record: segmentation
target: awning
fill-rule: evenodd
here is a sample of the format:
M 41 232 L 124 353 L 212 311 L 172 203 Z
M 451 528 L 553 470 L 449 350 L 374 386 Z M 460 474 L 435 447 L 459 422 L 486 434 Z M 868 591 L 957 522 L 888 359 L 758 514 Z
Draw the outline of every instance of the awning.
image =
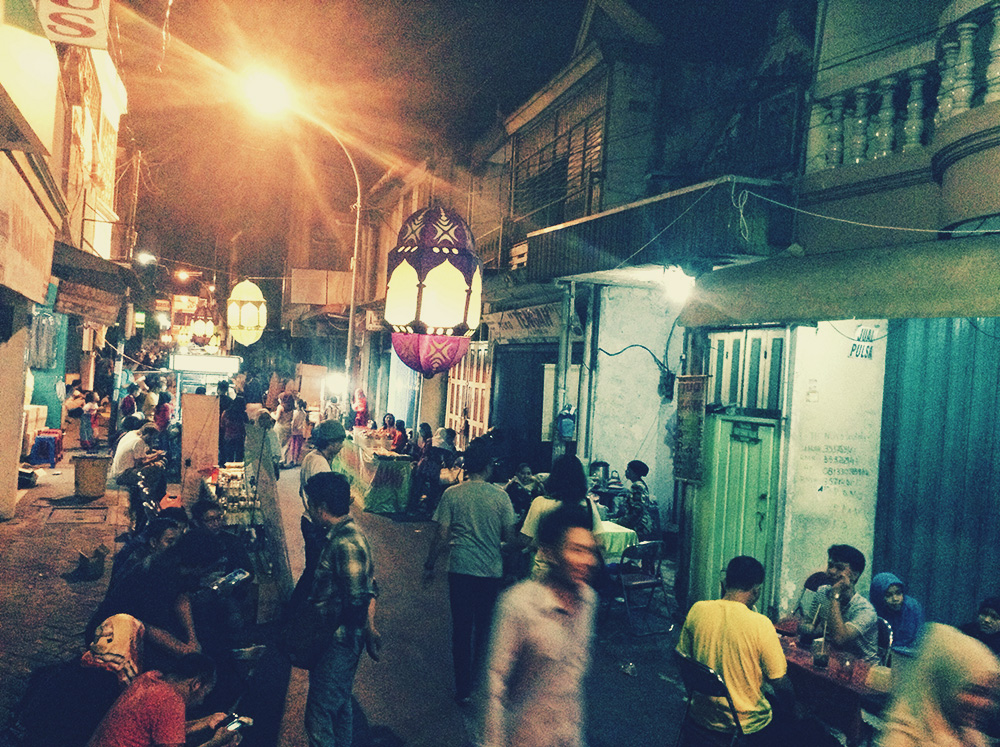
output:
M 700 278 L 678 321 L 682 326 L 691 327 L 777 322 L 788 323 L 859 318 L 1000 317 L 1000 235 L 853 250 L 800 257 L 785 256 L 717 270 Z
M 143 286 L 134 271 L 96 255 L 85 252 L 57 240 L 54 247 L 52 274 L 61 279 L 123 296 L 127 287 L 142 291 Z
M 56 241 L 54 247 L 52 274 L 62 280 L 57 293 L 55 310 L 62 313 L 78 315 L 88 320 L 97 322 L 106 326 L 112 326 L 117 322 L 119 310 L 129 287 L 142 293 L 143 287 L 136 274 L 129 268 L 121 266 L 95 255 L 84 252 L 62 242 Z

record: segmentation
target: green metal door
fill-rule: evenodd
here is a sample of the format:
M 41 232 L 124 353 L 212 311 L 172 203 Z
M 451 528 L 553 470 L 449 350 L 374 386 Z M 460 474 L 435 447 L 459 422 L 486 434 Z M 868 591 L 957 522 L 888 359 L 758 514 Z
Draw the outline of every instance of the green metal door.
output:
M 775 578 L 773 559 L 776 531 L 776 504 L 779 467 L 779 447 L 778 422 L 770 419 L 723 415 L 706 416 L 704 440 L 706 473 L 705 481 L 696 494 L 693 509 L 690 601 L 719 598 L 721 574 L 730 559 L 738 555 L 749 555 L 758 559 L 766 569 L 765 589 L 757 610 L 767 613 L 772 603 Z

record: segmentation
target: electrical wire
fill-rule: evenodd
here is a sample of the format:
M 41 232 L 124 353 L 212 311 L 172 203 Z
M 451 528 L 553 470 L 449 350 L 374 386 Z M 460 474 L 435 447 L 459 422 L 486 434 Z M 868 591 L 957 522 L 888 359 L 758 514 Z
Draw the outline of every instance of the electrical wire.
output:
M 841 331 L 831 322 L 827 322 L 832 329 L 838 334 L 846 339 L 853 341 L 856 341 L 856 337 L 847 334 Z M 872 342 L 884 339 L 889 336 L 888 330 L 885 334 L 878 337 L 875 337 L 871 340 Z
M 855 226 L 875 229 L 934 234 L 968 235 L 983 234 L 997 234 L 999 229 L 986 229 L 982 230 L 972 229 L 930 229 L 883 225 L 861 222 L 817 213 L 783 203 L 748 190 L 743 190 L 741 195 L 746 194 L 790 211 L 821 219 Z
M 650 354 L 661 371 L 669 371 L 669 368 L 663 363 L 659 359 L 649 348 L 644 345 L 635 343 L 637 344 L 631 344 L 616 353 L 611 353 L 598 346 L 598 351 L 610 357 L 614 357 L 619 355 L 632 348 L 641 348 Z

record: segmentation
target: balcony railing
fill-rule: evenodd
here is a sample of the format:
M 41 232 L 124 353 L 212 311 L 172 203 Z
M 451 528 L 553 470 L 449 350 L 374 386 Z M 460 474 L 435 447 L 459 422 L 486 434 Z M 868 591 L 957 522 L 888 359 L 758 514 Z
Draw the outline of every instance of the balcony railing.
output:
M 932 144 L 936 132 L 949 120 L 971 109 L 1000 100 L 1000 6 L 991 3 L 977 7 L 941 29 L 936 38 L 929 37 L 913 45 L 910 54 L 900 53 L 895 59 L 917 60 L 915 64 L 826 95 L 816 101 L 812 120 L 814 131 L 809 139 L 807 172 L 859 164 Z

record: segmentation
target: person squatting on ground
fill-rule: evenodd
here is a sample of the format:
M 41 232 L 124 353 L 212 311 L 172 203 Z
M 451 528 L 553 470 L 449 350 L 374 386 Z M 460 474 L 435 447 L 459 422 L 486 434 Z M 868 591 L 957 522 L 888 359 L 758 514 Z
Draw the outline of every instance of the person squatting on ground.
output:
M 488 662 L 480 746 L 485 747 L 582 747 L 584 740 L 583 680 L 589 665 L 597 596 L 588 583 L 597 565 L 597 546 L 590 528 L 590 514 L 578 508 L 566 506 L 547 514 L 540 523 L 538 534 L 540 553 L 546 556 L 545 573 L 541 578 L 522 581 L 504 592 L 498 603 Z
M 220 747 L 239 744 L 240 736 L 220 725 L 227 720 L 225 713 L 219 712 L 196 720 L 186 721 L 186 711 L 202 704 L 214 686 L 216 677 L 215 665 L 209 657 L 194 652 L 178 660 L 167 672 L 149 671 L 136 678 L 112 706 L 101 722 L 87 747 L 184 747 L 189 736 L 209 729 L 215 730 L 211 738 L 199 743 L 200 747 Z
M 343 474 L 322 471 L 310 478 L 305 488 L 313 523 L 326 529 L 326 537 L 313 578 L 309 601 L 318 611 L 330 631 L 330 644 L 309 672 L 309 688 L 305 711 L 305 724 L 310 747 L 349 747 L 352 743 L 352 696 L 353 682 L 363 645 L 374 660 L 378 660 L 381 643 L 374 619 L 378 591 L 372 554 L 366 538 L 349 514 L 351 499 L 349 483 Z

